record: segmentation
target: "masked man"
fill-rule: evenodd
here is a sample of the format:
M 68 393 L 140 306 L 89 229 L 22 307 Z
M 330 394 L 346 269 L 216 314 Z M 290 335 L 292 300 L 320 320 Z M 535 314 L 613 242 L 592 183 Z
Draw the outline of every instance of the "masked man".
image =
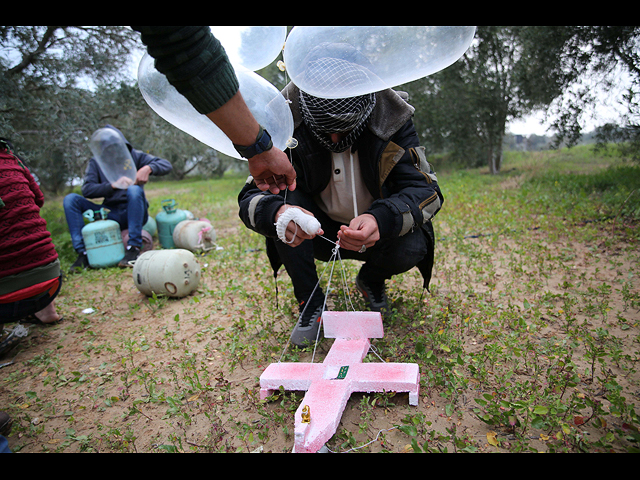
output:
M 78 258 L 71 267 L 71 271 L 87 268 L 89 264 L 81 231 L 84 226 L 83 212 L 90 209 L 97 210 L 101 207 L 88 199 L 104 198 L 102 206 L 109 211 L 108 218 L 117 222 L 122 230 L 129 229 L 128 247 L 123 260 L 119 263 L 119 267 L 130 267 L 140 254 L 142 246 L 142 228 L 148 219 L 148 204 L 143 187 L 147 182 L 150 175 L 159 176 L 168 174 L 173 168 L 168 161 L 134 149 L 118 129 L 108 124 L 104 129 L 110 129 L 117 133 L 117 137 L 121 143 L 120 149 L 114 148 L 105 149 L 101 162 L 105 168 L 101 168 L 95 156 L 89 160 L 82 188 L 82 195 L 74 194 L 67 195 L 64 200 L 64 209 L 74 249 L 78 252 Z M 137 171 L 129 177 L 125 176 L 109 180 L 105 170 L 113 161 L 109 159 L 109 150 L 127 150 Z
M 240 215 L 246 226 L 267 237 L 267 253 L 275 273 L 283 264 L 292 281 L 295 295 L 302 313 L 290 339 L 295 346 L 312 344 L 317 338 L 325 297 L 319 286 L 314 293 L 318 280 L 314 259 L 330 260 L 334 245 L 325 239 L 339 240 L 341 258 L 361 260 L 363 264 L 356 279 L 356 285 L 363 295 L 369 309 L 389 314 L 389 306 L 385 291 L 385 280 L 417 266 L 423 275 L 425 289 L 430 281 L 434 249 L 434 236 L 431 220 L 441 207 L 443 200 L 435 175 L 427 162 L 411 119 L 415 111 L 398 92 L 389 90 L 347 99 L 325 99 L 311 96 L 291 84 L 282 93 L 290 102 L 295 126 L 294 134 L 299 146 L 289 151 L 297 174 L 297 187 L 296 191 L 276 195 L 260 191 L 251 176 L 239 195 Z M 275 225 L 286 209 L 297 207 L 317 218 L 321 225 L 320 236 L 306 233 L 293 222 L 289 222 L 284 240 L 277 237 Z

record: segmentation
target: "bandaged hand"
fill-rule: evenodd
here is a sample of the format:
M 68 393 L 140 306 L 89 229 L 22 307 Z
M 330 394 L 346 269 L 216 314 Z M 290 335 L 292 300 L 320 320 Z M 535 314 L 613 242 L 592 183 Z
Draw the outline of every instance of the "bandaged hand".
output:
M 293 247 L 300 245 L 304 240 L 313 239 L 317 235 L 321 235 L 324 233 L 318 220 L 308 211 L 299 207 L 288 205 L 283 205 L 276 214 L 275 222 L 277 234 L 281 241 Z

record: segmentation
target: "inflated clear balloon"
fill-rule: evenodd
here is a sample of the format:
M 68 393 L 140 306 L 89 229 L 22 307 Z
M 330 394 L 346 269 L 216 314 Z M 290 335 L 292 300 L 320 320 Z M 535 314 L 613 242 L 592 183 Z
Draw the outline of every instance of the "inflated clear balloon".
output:
M 321 26 L 315 27 L 295 26 L 289 34 L 284 51 L 284 60 L 290 79 L 302 90 L 312 95 L 324 98 L 344 98 L 371 93 L 404 84 L 435 73 L 449 66 L 459 59 L 470 46 L 475 34 L 475 26 Z
M 286 39 L 287 31 L 286 26 L 210 26 L 212 33 L 222 44 L 232 64 L 241 66 L 254 71 L 259 70 L 271 64 L 282 51 Z
M 138 74 L 139 87 L 145 100 L 154 111 L 168 122 L 205 144 L 226 155 L 240 159 L 241 157 L 235 149 L 230 139 L 207 117 L 196 110 L 168 81 L 165 76 L 155 69 L 153 58 L 146 53 L 139 65 Z M 273 85 L 256 73 L 241 66 L 233 65 L 239 81 L 240 91 L 247 105 L 258 123 L 268 131 L 272 138 L 274 146 L 282 150 L 286 148 L 287 142 L 293 133 L 293 118 L 285 98 Z
M 102 128 L 95 131 L 92 136 L 89 143 L 90 149 L 95 159 L 104 175 L 114 188 L 125 189 L 134 183 L 136 179 L 137 170 L 125 141 L 121 134 L 110 128 Z

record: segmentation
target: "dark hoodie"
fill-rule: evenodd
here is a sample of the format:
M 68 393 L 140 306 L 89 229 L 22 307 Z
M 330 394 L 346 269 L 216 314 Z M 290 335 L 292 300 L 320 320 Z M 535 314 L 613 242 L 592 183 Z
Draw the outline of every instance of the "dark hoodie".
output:
M 103 206 L 113 208 L 127 203 L 126 190 L 118 189 L 113 188 L 100 168 L 96 160 L 91 158 L 87 167 L 82 188 L 82 193 L 84 197 L 89 199 L 100 198 L 104 198 Z M 138 170 L 142 167 L 147 165 L 151 168 L 153 176 L 160 176 L 168 174 L 172 170 L 172 166 L 167 160 L 147 154 L 139 150 L 134 149 L 128 140 L 124 136 L 121 131 L 111 125 L 105 125 L 105 128 L 110 128 L 116 131 L 122 137 L 130 152 L 135 165 Z

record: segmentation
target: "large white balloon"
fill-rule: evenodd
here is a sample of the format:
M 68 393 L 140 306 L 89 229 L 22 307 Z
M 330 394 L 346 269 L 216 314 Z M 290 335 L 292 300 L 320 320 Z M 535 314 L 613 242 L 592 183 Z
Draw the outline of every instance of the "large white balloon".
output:
M 175 126 L 207 145 L 222 153 L 235 158 L 241 159 L 229 138 L 207 117 L 196 110 L 168 81 L 165 76 L 155 69 L 153 58 L 146 53 L 139 65 L 138 76 L 139 87 L 146 101 L 157 114 Z M 285 98 L 273 85 L 256 73 L 237 65 L 234 68 L 239 81 L 240 91 L 255 119 L 270 133 L 275 147 L 284 150 L 293 133 L 293 118 Z
M 286 26 L 210 26 L 212 33 L 222 44 L 232 64 L 243 66 L 249 70 L 256 71 L 261 69 L 272 63 L 282 51 L 286 39 L 287 31 Z
M 315 27 L 297 26 L 289 33 L 284 51 L 284 60 L 288 74 L 299 88 L 312 95 L 324 98 L 344 98 L 371 93 L 410 82 L 437 72 L 449 66 L 459 59 L 470 46 L 475 34 L 475 26 L 322 26 Z

